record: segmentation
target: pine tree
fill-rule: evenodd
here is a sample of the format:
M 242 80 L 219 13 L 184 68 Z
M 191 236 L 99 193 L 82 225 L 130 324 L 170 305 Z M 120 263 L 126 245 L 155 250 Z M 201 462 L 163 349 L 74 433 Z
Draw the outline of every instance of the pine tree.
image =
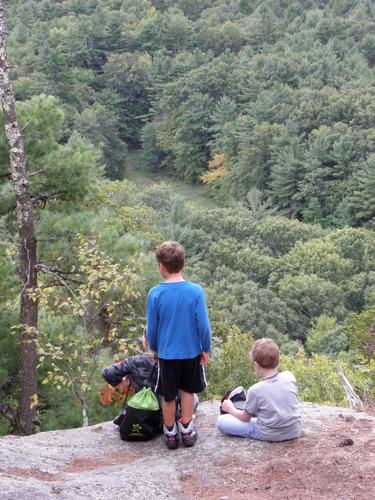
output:
M 238 138 L 235 130 L 234 129 L 234 124 L 237 114 L 237 107 L 235 102 L 231 99 L 225 96 L 218 101 L 215 107 L 212 117 L 214 123 L 210 130 L 213 135 L 213 139 L 210 143 L 210 146 L 212 153 L 222 153 L 227 159 L 236 157 L 238 146 Z
M 158 171 L 161 154 L 157 144 L 156 134 L 156 130 L 155 123 L 149 122 L 144 125 L 141 131 L 140 135 L 142 146 L 142 153 L 141 155 L 142 167 L 148 170 L 153 171 Z
M 34 214 L 29 187 L 29 176 L 26 166 L 26 159 L 22 133 L 18 122 L 13 91 L 9 76 L 9 65 L 5 45 L 5 33 L 6 33 L 3 2 L 0 0 L 0 95 L 4 116 L 6 136 L 9 144 L 10 170 L 12 181 L 16 195 L 16 210 L 18 226 L 19 246 L 20 300 L 19 340 L 20 352 L 20 402 L 18 418 L 19 431 L 25 434 L 31 434 L 35 427 L 37 418 L 36 409 L 38 403 L 37 386 L 37 350 L 36 343 L 38 323 L 38 303 L 30 295 L 37 289 L 37 245 L 34 226 Z
M 356 182 L 353 194 L 349 196 L 347 200 L 349 205 L 349 209 L 355 221 L 360 224 L 367 222 L 375 218 L 375 154 L 372 154 L 368 159 L 356 176 Z
M 300 145 L 298 139 L 291 137 L 289 145 L 277 152 L 274 164 L 271 169 L 270 196 L 272 202 L 280 212 L 290 216 L 300 218 L 302 206 L 300 200 L 300 182 L 304 174 L 304 167 L 300 157 Z

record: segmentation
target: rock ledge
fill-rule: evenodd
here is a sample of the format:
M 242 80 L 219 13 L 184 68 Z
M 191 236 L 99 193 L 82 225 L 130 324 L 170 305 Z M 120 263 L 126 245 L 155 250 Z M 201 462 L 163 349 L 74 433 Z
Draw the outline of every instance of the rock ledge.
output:
M 349 409 L 301 403 L 304 434 L 299 440 L 282 443 L 264 443 L 220 435 L 215 426 L 220 403 L 212 401 L 201 404 L 197 418 L 199 437 L 196 447 L 171 451 L 166 449 L 161 436 L 144 443 L 128 443 L 120 440 L 116 426 L 109 422 L 86 428 L 46 432 L 27 437 L 7 436 L 0 439 L 0 499 L 24 499 L 118 499 L 122 498 L 139 499 L 169 498 L 174 499 L 205 498 L 220 499 L 262 499 L 293 498 L 362 499 L 375 498 L 375 418 L 363 413 L 354 413 Z

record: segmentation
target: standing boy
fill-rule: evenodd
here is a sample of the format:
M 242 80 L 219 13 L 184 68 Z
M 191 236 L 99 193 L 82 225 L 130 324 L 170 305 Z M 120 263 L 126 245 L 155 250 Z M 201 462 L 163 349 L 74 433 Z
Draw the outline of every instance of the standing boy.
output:
M 156 393 L 162 396 L 163 428 L 167 447 L 172 450 L 178 447 L 180 431 L 183 444 L 187 446 L 194 446 L 197 436 L 193 420 L 194 394 L 204 390 L 206 383 L 203 366 L 208 362 L 208 354 L 211 348 L 211 333 L 203 289 L 200 285 L 184 280 L 182 272 L 186 260 L 184 247 L 176 241 L 166 241 L 157 248 L 156 255 L 160 273 L 164 281 L 150 290 L 147 303 L 147 333 L 149 346 L 158 358 L 158 374 Z M 176 411 L 176 398 L 179 393 L 181 400 L 181 417 L 176 425 L 175 419 Z
M 255 341 L 251 351 L 251 357 L 255 369 L 262 380 L 249 388 L 244 410 L 237 409 L 229 399 L 225 400 L 222 405 L 222 409 L 229 414 L 221 415 L 218 419 L 218 426 L 220 431 L 230 435 L 250 438 L 263 441 L 283 441 L 298 438 L 301 432 L 301 419 L 299 411 L 297 382 L 292 373 L 288 371 L 278 372 L 279 358 L 279 349 L 277 345 L 272 339 L 263 338 Z

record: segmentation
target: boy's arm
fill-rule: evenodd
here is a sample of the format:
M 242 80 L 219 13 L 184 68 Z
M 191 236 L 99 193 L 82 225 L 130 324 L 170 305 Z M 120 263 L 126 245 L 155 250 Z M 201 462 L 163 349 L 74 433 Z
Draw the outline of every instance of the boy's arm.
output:
M 204 366 L 207 365 L 209 357 L 209 353 L 207 352 L 202 352 L 201 355 L 200 360 L 200 364 Z
M 198 330 L 200 337 L 202 349 L 203 353 L 209 353 L 211 350 L 211 330 L 208 315 L 203 288 L 198 296 L 196 307 L 196 318 Z
M 252 416 L 256 416 L 258 412 L 259 408 L 259 399 L 260 395 L 259 393 L 259 389 L 255 389 L 253 385 L 248 391 L 246 400 L 244 408 L 244 411 L 248 414 Z
M 222 404 L 222 409 L 226 412 L 230 414 L 240 420 L 245 422 L 249 422 L 251 420 L 252 416 L 246 411 L 235 408 L 231 400 L 227 399 Z
M 112 364 L 112 365 L 107 367 L 102 370 L 102 376 L 107 383 L 114 387 L 121 383 L 123 378 L 131 374 L 132 370 L 132 362 L 130 358 L 121 362 Z
M 154 297 L 149 293 L 147 301 L 146 311 L 147 317 L 147 340 L 151 351 L 157 352 L 157 339 L 158 317 L 156 307 L 154 301 Z

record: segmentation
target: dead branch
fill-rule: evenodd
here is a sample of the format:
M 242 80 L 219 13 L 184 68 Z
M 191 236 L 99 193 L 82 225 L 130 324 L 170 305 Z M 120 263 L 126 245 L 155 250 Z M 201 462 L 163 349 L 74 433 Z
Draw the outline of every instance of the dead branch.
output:
M 337 367 L 337 373 L 342 383 L 347 396 L 351 407 L 354 411 L 361 412 L 363 411 L 363 404 L 360 398 L 355 392 L 353 388 L 348 380 L 345 375 L 341 367 Z

